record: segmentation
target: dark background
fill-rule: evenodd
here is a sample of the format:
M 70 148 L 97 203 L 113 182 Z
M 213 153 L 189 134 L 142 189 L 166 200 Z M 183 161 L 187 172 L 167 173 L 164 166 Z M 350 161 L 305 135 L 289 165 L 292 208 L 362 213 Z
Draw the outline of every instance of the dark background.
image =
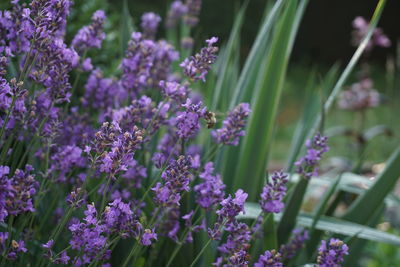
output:
M 293 55 L 293 61 L 317 62 L 331 64 L 337 61 L 346 62 L 354 52 L 354 48 L 350 44 L 351 23 L 354 18 L 360 15 L 370 20 L 378 0 L 310 0 L 298 34 Z M 196 28 L 195 35 L 204 39 L 214 35 L 219 37 L 223 40 L 227 40 L 234 17 L 235 12 L 244 1 L 240 0 L 203 0 L 200 25 Z M 400 25 L 399 21 L 400 11 L 400 0 L 388 0 L 380 21 L 379 25 L 389 37 L 394 45 L 389 49 L 375 49 L 371 56 L 372 61 L 383 62 L 387 55 L 394 54 L 397 40 L 400 36 Z M 256 35 L 267 0 L 250 0 L 242 33 L 242 53 L 246 54 Z M 143 12 L 150 11 L 158 12 L 164 18 L 170 1 L 162 0 L 128 0 L 129 10 L 138 26 L 140 16 Z M 111 6 L 118 7 L 122 1 L 109 0 Z

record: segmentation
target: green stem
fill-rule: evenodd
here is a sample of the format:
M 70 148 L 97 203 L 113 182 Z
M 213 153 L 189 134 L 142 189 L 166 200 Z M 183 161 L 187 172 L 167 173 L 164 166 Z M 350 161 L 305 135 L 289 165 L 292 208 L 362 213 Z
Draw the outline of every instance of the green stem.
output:
M 134 255 L 139 246 L 138 244 L 140 243 L 137 241 L 131 250 L 128 256 L 124 262 L 122 266 L 122 267 L 126 267 L 128 265 L 130 260 Z
M 196 266 L 195 265 L 200 258 L 201 256 L 210 244 L 212 240 L 213 239 L 209 239 L 205 245 L 203 247 L 196 257 L 190 265 L 190 267 Z

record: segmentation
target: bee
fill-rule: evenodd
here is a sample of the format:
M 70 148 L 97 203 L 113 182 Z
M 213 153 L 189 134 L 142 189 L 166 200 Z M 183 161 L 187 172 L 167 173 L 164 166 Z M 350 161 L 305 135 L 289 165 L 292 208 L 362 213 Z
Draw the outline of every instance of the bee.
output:
M 206 111 L 205 118 L 207 124 L 207 128 L 209 129 L 214 127 L 217 121 L 216 122 L 216 118 L 215 113 L 208 111 Z

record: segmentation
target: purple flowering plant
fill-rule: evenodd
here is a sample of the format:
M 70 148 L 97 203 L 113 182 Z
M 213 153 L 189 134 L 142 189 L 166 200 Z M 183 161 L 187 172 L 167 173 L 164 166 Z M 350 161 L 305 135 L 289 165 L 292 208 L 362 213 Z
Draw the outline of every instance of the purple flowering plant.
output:
M 116 33 L 108 5 L 88 15 L 82 3 L 65 0 L 12 0 L 0 14 L 0 266 L 238 266 L 291 266 L 313 262 L 319 266 L 341 266 L 352 248 L 336 237 L 316 245 L 327 236 L 316 222 L 291 224 L 282 219 L 289 213 L 292 220 L 305 221 L 300 209 L 307 185 L 317 179 L 325 170 L 319 167 L 329 149 L 327 137 L 315 131 L 310 132 L 310 140 L 297 143 L 305 144 L 306 152 L 296 154 L 297 161 L 287 168 L 267 173 L 267 158 L 276 111 L 280 92 L 279 83 L 265 91 L 262 85 L 273 77 L 283 82 L 286 64 L 276 64 L 280 71 L 271 73 L 254 57 L 263 55 L 262 28 L 239 76 L 232 70 L 241 68 L 233 65 L 236 46 L 212 36 L 205 40 L 195 40 L 202 4 L 201 0 L 172 1 L 165 17 L 152 12 L 143 13 L 134 31 L 117 40 L 127 40 L 120 56 L 113 45 Z M 290 22 L 288 13 L 299 1 L 289 0 L 280 12 L 284 13 L 273 26 L 272 44 L 289 46 L 290 40 L 280 35 L 291 33 L 278 28 Z M 363 39 L 366 22 L 358 19 L 355 23 L 354 43 Z M 378 29 L 370 46 L 387 46 L 391 43 Z M 69 28 L 80 11 L 87 17 L 86 23 L 72 33 Z M 340 105 L 353 108 L 352 96 L 367 98 L 352 91 Z M 242 168 L 248 170 L 238 184 L 235 175 Z M 368 91 L 368 106 L 375 105 L 373 91 Z M 162 38 L 160 28 L 165 26 L 167 38 Z M 342 230 L 334 233 L 354 236 L 354 231 L 347 233 Z M 288 57 L 282 54 L 279 59 L 287 63 Z M 301 179 L 296 185 L 292 178 L 296 175 Z M 253 176 L 255 169 L 263 169 L 262 173 Z M 305 184 L 304 193 L 296 188 Z M 242 7 L 239 17 L 245 15 Z M 266 53 L 273 63 L 274 57 Z M 250 141 L 249 136 L 258 137 Z

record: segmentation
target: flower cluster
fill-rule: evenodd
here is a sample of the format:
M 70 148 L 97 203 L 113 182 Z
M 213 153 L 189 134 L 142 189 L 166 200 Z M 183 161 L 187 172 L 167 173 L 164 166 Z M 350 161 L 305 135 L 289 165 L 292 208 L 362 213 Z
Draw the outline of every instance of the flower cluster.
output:
M 77 51 L 81 53 L 86 51 L 90 48 L 101 48 L 101 45 L 106 36 L 103 30 L 103 26 L 106 19 L 105 14 L 103 10 L 97 10 L 93 15 L 91 24 L 80 29 L 72 41 L 72 47 Z
M 206 108 L 202 107 L 202 103 L 200 102 L 196 104 L 192 103 L 192 101 L 189 97 L 184 105 L 181 106 L 185 108 L 185 111 L 177 113 L 176 122 L 177 131 L 176 133 L 178 137 L 182 139 L 186 139 L 191 138 L 196 135 L 200 128 L 200 118 L 204 118 L 206 113 Z
M 339 108 L 347 110 L 363 110 L 374 107 L 378 106 L 380 101 L 380 97 L 378 92 L 373 88 L 373 82 L 370 78 L 365 78 L 360 81 L 351 85 L 350 89 L 346 90 L 341 93 L 339 97 L 338 104 Z
M 275 171 L 271 176 L 271 181 L 266 184 L 263 188 L 263 190 L 260 196 L 261 198 L 260 203 L 262 210 L 266 213 L 278 213 L 282 211 L 284 207 L 283 199 L 286 194 L 286 184 L 288 181 L 288 175 L 280 171 Z
M 204 166 L 204 171 L 198 176 L 204 181 L 196 186 L 194 186 L 194 190 L 197 194 L 196 202 L 204 209 L 208 209 L 215 205 L 223 200 L 225 192 L 224 193 L 225 188 L 225 184 L 223 183 L 219 174 L 215 175 L 213 174 L 214 170 L 214 166 L 213 162 L 209 162 Z
M 317 165 L 321 159 L 323 154 L 329 150 L 329 148 L 327 145 L 327 137 L 323 136 L 318 132 L 311 140 L 307 140 L 306 144 L 307 150 L 306 155 L 296 162 L 295 164 L 297 168 L 296 172 L 303 176 L 304 178 L 309 179 L 314 176 L 318 176 L 318 170 Z
M 178 60 L 179 56 L 178 52 L 170 45 L 164 41 L 160 41 L 156 42 L 152 40 L 146 39 L 138 31 L 131 34 L 131 39 L 129 42 L 125 57 L 122 61 L 121 66 L 123 73 L 121 80 L 122 87 L 127 91 L 127 94 L 135 95 L 140 91 L 149 88 L 153 88 L 157 86 L 161 80 L 167 80 L 171 74 L 171 68 L 172 62 Z
M 10 237 L 9 238 L 9 233 L 0 232 L 0 252 L 3 253 L 7 253 L 5 256 L 7 259 L 13 261 L 17 259 L 18 253 L 25 253 L 27 252 L 27 248 L 25 246 L 25 242 L 22 240 L 18 241 L 12 240 L 11 243 L 9 250 L 7 252 L 7 242 Z
M 321 245 L 318 250 L 319 252 L 317 260 L 317 266 L 320 267 L 332 267 L 341 266 L 341 264 L 344 260 L 344 256 L 348 254 L 348 246 L 342 241 L 338 239 L 332 238 L 328 242 L 324 240 L 321 241 Z
M 132 132 L 123 132 L 118 123 L 114 121 L 113 123 L 104 122 L 100 130 L 95 135 L 95 139 L 93 143 L 93 147 L 96 154 L 95 160 L 98 166 L 100 172 L 108 173 L 113 178 L 119 171 L 127 171 L 128 167 L 134 159 L 133 158 L 134 153 L 141 145 L 143 138 L 143 133 L 135 125 L 131 131 Z M 90 151 L 91 147 L 87 147 L 86 150 Z
M 160 205 L 172 206 L 180 204 L 181 194 L 182 192 L 190 190 L 189 183 L 191 179 L 192 174 L 190 172 L 190 168 L 191 164 L 190 157 L 186 156 L 181 156 L 176 160 L 172 160 L 168 165 L 164 172 L 162 173 L 162 177 L 165 182 L 163 186 L 159 181 L 152 190 L 156 193 L 155 201 Z
M 283 267 L 282 259 L 280 253 L 275 250 L 270 250 L 272 251 L 267 250 L 264 254 L 260 255 L 259 259 L 254 265 L 254 267 Z
M 210 69 L 212 64 L 215 62 L 217 57 L 216 54 L 219 48 L 213 45 L 218 41 L 218 37 L 213 37 L 207 40 L 206 39 L 207 46 L 201 49 L 200 53 L 193 56 L 189 59 L 185 59 L 180 65 L 183 69 L 184 74 L 192 80 L 196 81 L 200 80 L 205 81 L 205 78 L 208 73 Z
M 288 260 L 292 258 L 304 247 L 305 243 L 309 238 L 309 234 L 307 230 L 305 230 L 295 229 L 293 232 L 293 236 L 289 243 L 285 244 L 280 247 L 279 252 L 284 260 Z
M 354 19 L 352 24 L 354 29 L 352 33 L 352 43 L 354 46 L 358 46 L 367 33 L 368 32 L 369 24 L 363 17 L 358 16 Z M 391 42 L 389 38 L 384 34 L 382 29 L 380 28 L 376 28 L 373 33 L 371 40 L 367 43 L 366 51 L 370 51 L 375 47 L 382 47 L 386 48 L 391 46 Z
M 85 106 L 91 107 L 96 110 L 100 109 L 106 111 L 115 107 L 119 100 L 118 99 L 119 94 L 121 94 L 120 88 L 117 82 L 110 78 L 103 78 L 103 72 L 99 69 L 94 69 L 91 73 L 87 80 L 85 87 L 85 93 L 82 102 Z
M 160 24 L 161 19 L 158 15 L 152 12 L 147 12 L 149 13 L 144 13 L 141 18 L 141 26 L 143 30 L 145 40 L 146 39 L 154 39 L 157 29 L 159 22 Z
M 179 0 L 177 0 L 172 2 L 170 7 L 166 21 L 166 27 L 170 29 L 171 28 L 175 27 L 180 19 L 188 12 L 188 7 Z
M 227 145 L 231 145 L 236 146 L 239 144 L 239 138 L 245 134 L 244 128 L 246 124 L 246 119 L 250 113 L 250 107 L 248 103 L 241 103 L 230 112 L 227 117 L 223 122 L 223 127 L 212 132 L 213 137 L 215 138 L 216 142 Z
M 32 198 L 36 195 L 39 184 L 35 179 L 34 175 L 32 174 L 33 170 L 32 166 L 26 164 L 25 170 L 17 169 L 12 177 L 10 179 L 8 176 L 10 172 L 10 168 L 7 166 L 0 166 L 0 221 L 4 221 L 7 216 L 11 215 L 16 216 L 23 213 L 28 212 L 34 212 L 33 202 Z
M 202 0 L 186 0 L 186 2 L 185 4 L 187 8 L 187 11 L 185 16 L 184 19 L 185 25 L 186 23 L 189 27 L 193 27 L 197 25 L 199 21 L 198 15 L 199 16 L 201 10 Z

